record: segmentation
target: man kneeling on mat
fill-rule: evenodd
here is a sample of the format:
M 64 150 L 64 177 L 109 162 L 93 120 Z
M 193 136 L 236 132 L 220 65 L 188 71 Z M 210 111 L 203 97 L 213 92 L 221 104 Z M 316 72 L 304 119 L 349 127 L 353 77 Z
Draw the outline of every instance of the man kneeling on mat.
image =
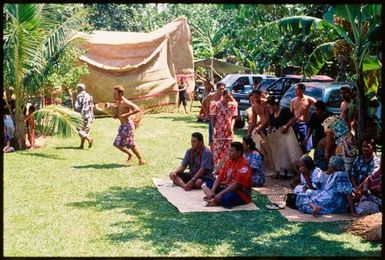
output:
M 205 206 L 212 206 L 221 205 L 227 208 L 231 208 L 237 205 L 247 204 L 247 203 L 251 202 L 251 195 L 252 177 L 253 173 L 246 159 L 243 158 L 243 145 L 239 142 L 232 142 L 229 151 L 229 159 L 225 162 L 223 167 L 220 170 L 214 184 L 209 183 L 205 183 L 201 186 L 206 196 L 204 198 L 205 202 Z
M 214 177 L 212 173 L 214 168 L 213 156 L 210 149 L 204 146 L 203 135 L 198 132 L 194 132 L 191 137 L 191 148 L 187 150 L 180 166 L 174 171 L 169 174 L 170 179 L 172 180 L 174 184 L 183 188 L 188 191 L 194 188 L 200 189 L 202 185 L 205 182 L 212 185 L 214 181 Z M 189 169 L 189 172 L 184 172 L 188 165 Z

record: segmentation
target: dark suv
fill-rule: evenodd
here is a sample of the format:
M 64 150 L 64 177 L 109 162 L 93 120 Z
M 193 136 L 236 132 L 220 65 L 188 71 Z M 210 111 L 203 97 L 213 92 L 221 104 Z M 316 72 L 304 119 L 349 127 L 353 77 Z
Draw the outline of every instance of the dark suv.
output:
M 303 79 L 303 75 L 287 75 L 285 76 L 280 78 L 266 88 L 270 95 L 274 96 L 278 99 L 280 99 L 291 86 L 296 83 L 303 82 L 332 82 L 333 80 L 334 79 L 324 75 L 320 75 L 312 76 L 311 78 L 307 79 Z
M 301 81 L 304 82 L 330 82 L 334 80 L 328 76 L 320 75 L 314 76 L 308 79 L 303 79 L 301 75 L 286 75 L 286 76 L 278 78 L 274 82 L 267 86 L 259 85 L 257 87 L 258 90 L 263 90 L 268 91 L 270 96 L 274 96 L 279 99 L 281 98 L 284 94 L 292 85 Z M 245 110 L 251 106 L 248 99 L 248 95 L 251 91 L 251 89 L 245 93 L 233 94 L 234 98 L 238 101 L 238 113 L 242 118 L 245 114 Z M 264 80 L 269 80 L 268 78 Z M 261 80 L 261 85 L 263 82 Z
M 356 83 L 346 82 L 348 83 L 340 82 L 304 82 L 305 88 L 304 94 L 312 97 L 318 100 L 323 101 L 326 105 L 326 109 L 330 112 L 334 114 L 340 114 L 340 107 L 342 100 L 340 93 L 340 89 L 342 85 L 349 85 L 353 89 Z M 294 84 L 283 96 L 280 101 L 280 106 L 289 108 L 291 100 L 295 97 L 295 88 L 297 84 Z M 314 106 L 311 106 L 310 111 L 311 113 L 315 110 Z

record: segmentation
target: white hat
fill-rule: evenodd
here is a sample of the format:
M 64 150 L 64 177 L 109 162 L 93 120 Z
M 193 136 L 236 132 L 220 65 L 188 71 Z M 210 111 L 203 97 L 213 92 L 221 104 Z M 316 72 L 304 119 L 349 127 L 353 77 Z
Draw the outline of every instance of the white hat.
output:
M 81 83 L 80 83 L 76 86 L 82 90 L 85 90 L 86 88 L 85 84 Z

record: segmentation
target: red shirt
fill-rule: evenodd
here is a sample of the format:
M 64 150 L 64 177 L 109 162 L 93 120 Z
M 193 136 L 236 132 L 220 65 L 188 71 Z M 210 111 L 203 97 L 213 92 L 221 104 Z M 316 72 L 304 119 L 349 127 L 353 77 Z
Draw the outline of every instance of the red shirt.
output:
M 253 175 L 252 170 L 249 165 L 246 159 L 240 157 L 235 160 L 230 160 L 232 159 L 227 160 L 223 166 L 220 170 L 217 178 L 220 182 L 221 185 L 226 186 L 230 185 L 234 181 L 240 185 L 241 185 L 240 189 L 236 190 L 237 194 L 247 203 L 251 202 L 251 197 L 252 175 Z

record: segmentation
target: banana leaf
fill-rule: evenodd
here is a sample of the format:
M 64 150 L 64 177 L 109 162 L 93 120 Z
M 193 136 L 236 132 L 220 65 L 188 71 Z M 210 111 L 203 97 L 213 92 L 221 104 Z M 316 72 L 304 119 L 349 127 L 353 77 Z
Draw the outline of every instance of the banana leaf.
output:
M 318 46 L 311 54 L 309 57 L 307 64 L 305 65 L 304 72 L 305 76 L 311 76 L 317 74 L 327 61 L 329 61 L 334 55 L 333 50 L 335 43 L 336 42 L 328 42 Z
M 363 71 L 365 71 L 381 69 L 381 65 L 377 57 L 378 56 L 371 56 L 369 57 L 365 57 L 363 63 Z

